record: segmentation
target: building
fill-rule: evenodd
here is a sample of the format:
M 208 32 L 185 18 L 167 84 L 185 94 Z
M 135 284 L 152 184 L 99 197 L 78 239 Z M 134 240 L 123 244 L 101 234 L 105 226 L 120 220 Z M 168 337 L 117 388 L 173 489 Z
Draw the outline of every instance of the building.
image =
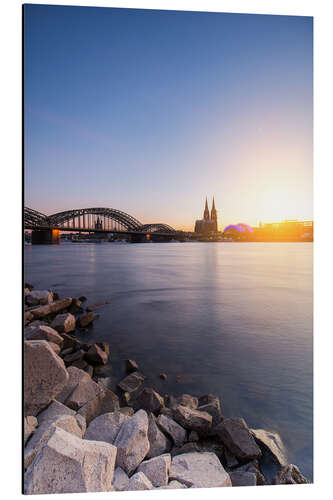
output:
M 195 233 L 202 234 L 218 233 L 218 228 L 217 211 L 216 211 L 214 198 L 213 196 L 212 208 L 210 213 L 209 211 L 207 197 L 206 198 L 205 208 L 204 210 L 203 219 L 199 220 L 196 220 L 195 225 Z

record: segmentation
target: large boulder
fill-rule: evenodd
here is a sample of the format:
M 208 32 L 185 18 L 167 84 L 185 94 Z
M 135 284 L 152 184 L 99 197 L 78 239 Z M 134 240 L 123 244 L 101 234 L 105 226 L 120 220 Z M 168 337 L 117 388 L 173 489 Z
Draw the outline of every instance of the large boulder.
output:
M 186 406 L 181 405 L 177 405 L 173 410 L 173 417 L 180 425 L 186 429 L 193 430 L 202 435 L 208 434 L 212 426 L 212 417 L 209 413 L 201 411 L 196 410 Z
M 176 480 L 184 484 L 188 487 L 196 487 L 201 488 L 231 486 L 231 481 L 229 475 L 222 466 L 217 456 L 213 453 L 208 452 L 200 453 L 193 452 L 175 456 L 172 459 L 169 476 L 171 480 Z
M 148 438 L 150 445 L 149 451 L 147 455 L 148 458 L 152 458 L 163 454 L 171 450 L 171 442 L 159 428 L 156 423 L 155 417 L 151 414 L 149 414 L 148 421 Z
M 84 439 L 91 440 L 107 442 L 113 444 L 118 434 L 121 427 L 130 417 L 125 415 L 118 411 L 103 414 L 97 417 L 90 423 L 84 436 Z
M 41 305 L 45 305 L 52 302 L 53 298 L 53 293 L 48 290 L 33 290 L 28 294 L 26 296 L 26 301 L 27 305 L 32 306 Z
M 276 474 L 274 481 L 274 484 L 278 485 L 283 484 L 309 484 L 310 482 L 306 477 L 302 475 L 297 466 L 293 465 L 294 464 L 289 464 Z
M 122 381 L 118 383 L 118 387 L 122 389 L 124 392 L 128 392 L 130 395 L 138 390 L 142 385 L 145 379 L 145 378 L 142 374 L 137 371 L 136 371 L 125 377 Z
M 224 420 L 214 428 L 217 435 L 230 452 L 238 459 L 243 460 L 250 460 L 261 456 L 261 451 L 254 439 L 244 419 L 240 418 L 229 418 Z
M 182 446 L 186 439 L 186 430 L 171 418 L 165 415 L 160 414 L 157 420 L 157 423 L 161 430 L 168 435 L 176 446 Z
M 56 398 L 58 402 L 64 403 L 74 390 L 81 381 L 87 380 L 91 379 L 89 375 L 84 371 L 74 366 L 70 366 L 67 370 L 69 377 L 67 382 L 62 391 L 58 394 Z
M 118 467 L 117 466 L 114 472 L 114 476 L 112 485 L 113 485 L 115 491 L 124 491 L 128 489 L 129 482 L 129 478 L 122 468 Z
M 257 443 L 261 449 L 263 453 L 268 453 L 272 457 L 273 461 L 281 467 L 283 467 L 288 464 L 287 457 L 287 452 L 285 447 L 278 433 L 273 432 L 262 429 L 250 429 Z
M 143 472 L 150 481 L 154 487 L 166 486 L 168 483 L 169 474 L 171 462 L 171 457 L 169 453 L 143 461 L 138 467 L 137 472 Z
M 39 340 L 35 341 L 24 341 L 24 411 L 25 415 L 31 415 L 35 416 L 43 409 L 62 391 L 68 380 L 69 376 L 63 361 L 53 350 L 45 340 Z
M 42 325 L 31 329 L 27 329 L 28 331 L 26 335 L 25 333 L 25 339 L 28 340 L 45 340 L 61 346 L 63 342 L 63 339 L 56 330 L 55 330 L 51 327 Z
M 113 444 L 117 447 L 117 466 L 121 467 L 127 474 L 131 474 L 138 466 L 146 456 L 149 450 L 148 429 L 148 418 L 146 413 L 144 410 L 140 410 L 124 422 Z
M 147 477 L 141 472 L 137 472 L 130 478 L 128 486 L 128 491 L 146 490 L 150 490 L 153 489 L 153 486 Z
M 146 387 L 141 392 L 135 400 L 133 404 L 136 410 L 140 409 L 144 409 L 148 412 L 158 413 L 164 405 L 164 401 L 163 397 L 158 394 L 154 389 Z
M 115 447 L 107 443 L 83 440 L 59 428 L 55 427 L 25 474 L 25 494 L 73 493 L 88 492 L 111 491 L 115 462 L 117 451 Z
M 100 385 L 99 384 L 100 390 L 99 394 L 96 397 L 89 401 L 83 406 L 79 409 L 78 414 L 84 416 L 88 425 L 96 417 L 105 413 L 112 412 L 119 410 L 119 397 L 110 390 Z
M 67 333 L 75 330 L 76 321 L 74 316 L 70 313 L 65 313 L 61 314 L 58 314 L 54 319 L 51 324 L 51 327 L 58 331 L 60 333 Z
M 78 410 L 88 402 L 92 400 L 97 397 L 101 390 L 100 386 L 92 380 L 90 376 L 85 372 L 84 372 L 87 378 L 82 378 L 72 392 L 68 397 L 65 402 L 66 406 L 74 410 Z
M 31 310 L 31 312 L 33 315 L 35 319 L 43 318 L 52 314 L 55 314 L 63 310 L 68 308 L 71 304 L 72 300 L 72 298 L 67 297 L 62 299 L 55 301 L 43 306 L 41 306 Z

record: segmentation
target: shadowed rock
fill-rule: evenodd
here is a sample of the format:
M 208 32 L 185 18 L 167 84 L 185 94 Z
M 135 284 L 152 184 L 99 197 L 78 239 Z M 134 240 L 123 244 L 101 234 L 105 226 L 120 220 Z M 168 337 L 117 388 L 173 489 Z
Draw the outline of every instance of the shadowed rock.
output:
M 77 322 L 79 327 L 81 328 L 85 328 L 86 327 L 91 323 L 92 323 L 94 319 L 98 317 L 99 316 L 92 312 L 88 312 L 88 313 L 80 315 L 78 318 Z
M 256 476 L 254 473 L 250 472 L 233 471 L 229 473 L 231 479 L 232 485 L 233 486 L 255 486 L 257 485 Z
M 51 303 L 53 299 L 53 293 L 47 290 L 34 290 L 29 292 L 26 297 L 26 302 L 29 306 L 44 305 Z
M 206 434 L 210 431 L 212 424 L 212 416 L 206 412 L 200 411 L 181 405 L 177 405 L 173 410 L 173 416 L 174 420 L 178 422 L 183 427 L 187 429 L 196 431 L 197 433 L 202 435 Z
M 257 443 L 263 452 L 269 453 L 272 457 L 275 463 L 282 467 L 287 465 L 287 453 L 279 434 L 261 429 L 250 429 Z
M 55 317 L 51 324 L 51 327 L 58 331 L 60 333 L 67 333 L 75 330 L 76 321 L 74 316 L 70 313 L 63 313 L 65 314 L 60 314 Z
M 132 373 L 126 377 L 119 383 L 118 382 L 118 387 L 122 389 L 125 392 L 129 392 L 127 393 L 131 394 L 137 391 L 142 385 L 145 379 L 145 377 L 140 373 L 136 371 Z
M 159 428 L 156 423 L 155 418 L 152 414 L 149 414 L 148 421 L 148 438 L 150 445 L 149 451 L 146 457 L 150 458 L 161 455 L 171 450 L 171 442 Z
M 309 484 L 310 482 L 306 477 L 302 475 L 297 466 L 292 464 L 288 464 L 290 465 L 285 466 L 281 471 L 277 473 L 274 480 L 274 484 L 278 485 L 283 484 Z
M 72 300 L 73 299 L 68 297 L 56 301 L 46 305 L 30 310 L 33 315 L 35 319 L 36 319 L 48 316 L 51 314 L 54 314 L 68 308 L 71 304 Z
M 25 335 L 25 339 L 28 340 L 44 340 L 57 344 L 61 346 L 63 343 L 63 339 L 56 330 L 55 331 L 52 327 L 41 325 L 32 329 Z
M 234 456 L 241 460 L 249 460 L 261 456 L 261 451 L 254 439 L 244 419 L 240 418 L 228 418 L 230 419 L 225 419 L 215 427 L 216 434 Z
M 86 360 L 93 364 L 106 364 L 108 360 L 108 353 L 103 350 L 98 344 L 93 344 L 89 349 L 86 354 L 85 356 Z
M 148 412 L 158 413 L 164 405 L 164 400 L 154 389 L 150 388 L 144 388 L 135 400 L 133 404 L 136 410 L 140 409 L 144 409 Z
M 157 423 L 161 430 L 167 434 L 172 440 L 176 446 L 182 446 L 186 439 L 186 433 L 185 429 L 172 419 L 165 415 L 160 414 L 157 420 Z

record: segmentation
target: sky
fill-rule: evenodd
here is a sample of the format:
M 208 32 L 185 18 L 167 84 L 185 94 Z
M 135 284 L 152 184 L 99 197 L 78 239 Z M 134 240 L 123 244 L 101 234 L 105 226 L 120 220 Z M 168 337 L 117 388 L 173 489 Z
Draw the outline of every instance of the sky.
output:
M 312 184 L 313 152 L 313 19 L 309 17 L 254 15 L 84 7 L 24 5 L 24 143 L 25 205 L 47 214 L 74 208 L 107 207 L 123 210 L 144 223 L 166 223 L 178 229 L 193 230 L 195 219 L 202 218 L 206 195 L 210 206 L 214 195 L 220 228 L 240 222 L 251 224 L 288 219 L 310 220 L 313 216 Z

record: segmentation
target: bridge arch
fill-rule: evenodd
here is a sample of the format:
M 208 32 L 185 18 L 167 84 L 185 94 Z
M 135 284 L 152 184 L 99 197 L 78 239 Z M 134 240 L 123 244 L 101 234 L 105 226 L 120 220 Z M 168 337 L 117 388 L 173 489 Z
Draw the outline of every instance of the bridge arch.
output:
M 139 229 L 141 232 L 150 233 L 158 232 L 161 233 L 175 233 L 176 231 L 175 229 L 170 226 L 166 224 L 160 223 L 153 223 L 149 224 L 141 225 Z

